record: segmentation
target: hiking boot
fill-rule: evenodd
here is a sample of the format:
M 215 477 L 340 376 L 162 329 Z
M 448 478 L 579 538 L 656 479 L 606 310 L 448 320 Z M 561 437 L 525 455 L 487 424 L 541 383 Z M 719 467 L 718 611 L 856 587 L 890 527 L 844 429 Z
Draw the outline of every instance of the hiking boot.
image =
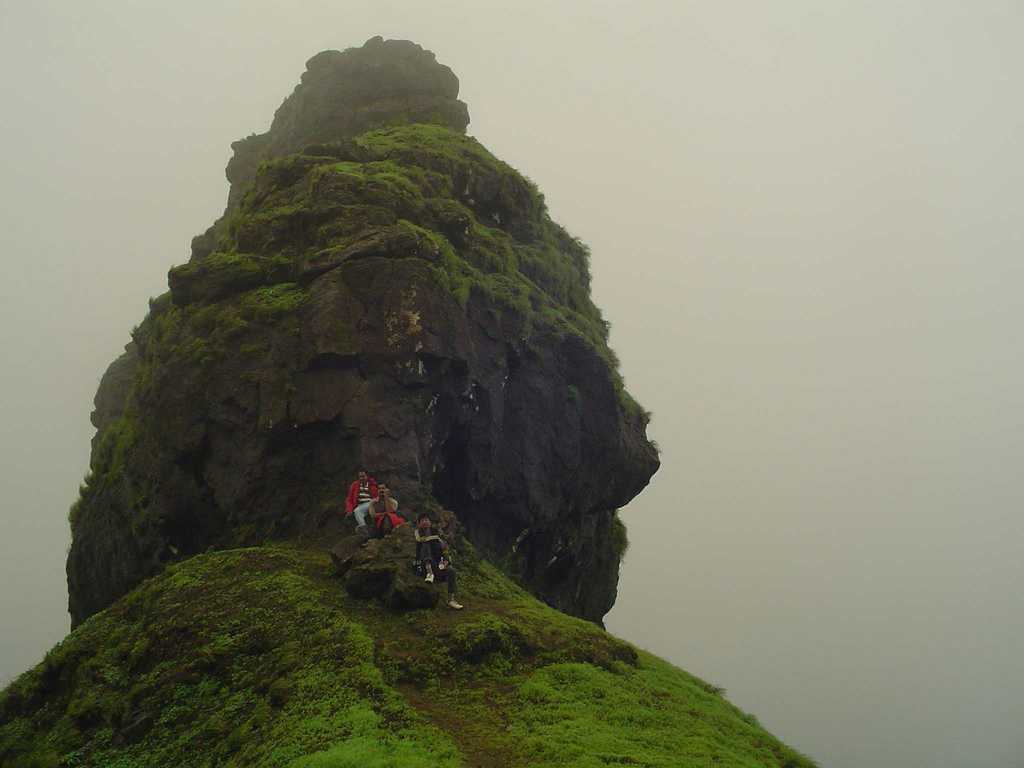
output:
M 450 598 L 447 604 L 451 608 L 457 610 L 461 610 L 465 607 L 454 599 L 455 598 Z

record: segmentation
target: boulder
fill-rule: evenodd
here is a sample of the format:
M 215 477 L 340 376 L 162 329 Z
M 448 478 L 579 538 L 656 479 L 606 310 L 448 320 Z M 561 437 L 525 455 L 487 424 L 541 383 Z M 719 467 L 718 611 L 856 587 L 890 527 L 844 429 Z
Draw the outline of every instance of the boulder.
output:
M 393 609 L 400 610 L 431 608 L 437 604 L 440 592 L 437 586 L 426 582 L 414 571 L 415 542 L 412 526 L 407 523 L 400 526 L 383 538 L 364 541 L 357 533 L 341 542 L 332 551 L 332 557 L 346 589 L 352 596 L 363 599 L 377 598 Z

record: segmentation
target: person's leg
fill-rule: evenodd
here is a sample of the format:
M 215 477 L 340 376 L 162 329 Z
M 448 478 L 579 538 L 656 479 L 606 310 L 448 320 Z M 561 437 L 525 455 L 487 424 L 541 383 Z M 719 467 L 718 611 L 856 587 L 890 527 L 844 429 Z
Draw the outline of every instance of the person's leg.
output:
M 457 587 L 456 580 L 456 573 L 449 562 L 445 570 L 448 589 L 448 606 L 453 609 L 461 610 L 464 606 L 458 602 L 455 596 Z
M 416 561 L 422 565 L 425 580 L 432 582 L 434 580 L 434 576 L 431 559 L 430 542 L 416 542 Z
M 366 518 L 370 507 L 370 502 L 365 502 L 355 507 L 353 514 L 358 528 L 359 527 L 366 526 L 367 522 Z
M 435 561 L 439 561 L 442 556 L 441 542 L 434 538 L 433 540 L 426 542 L 429 548 L 430 557 Z

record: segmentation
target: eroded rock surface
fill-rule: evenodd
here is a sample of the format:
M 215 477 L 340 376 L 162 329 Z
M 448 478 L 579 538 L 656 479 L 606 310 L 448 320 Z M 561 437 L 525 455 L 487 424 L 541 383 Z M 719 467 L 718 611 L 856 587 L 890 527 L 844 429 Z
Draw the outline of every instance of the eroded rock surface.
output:
M 458 99 L 459 81 L 451 69 L 438 63 L 433 53 L 410 41 L 375 38 L 358 48 L 322 51 L 307 61 L 300 83 L 275 113 L 270 129 L 264 133 L 251 135 L 232 144 L 233 155 L 225 169 L 230 185 L 227 212 L 237 207 L 263 161 L 298 152 L 311 145 L 353 136 L 381 126 L 427 123 L 444 126 L 463 134 L 470 121 L 466 104 Z M 194 251 L 204 256 L 215 244 L 215 226 L 193 242 Z
M 369 539 L 350 525 L 351 530 L 331 548 L 330 553 L 337 575 L 341 577 L 346 590 L 355 597 L 363 599 L 377 599 L 393 610 L 408 610 L 434 607 L 438 602 L 442 592 L 447 590 L 445 582 L 428 583 L 414 571 L 416 547 L 412 521 L 399 526 L 386 537 Z M 461 536 L 460 526 L 454 513 L 442 509 L 435 517 L 435 530 L 447 542 L 455 543 Z
M 349 594 L 362 599 L 378 599 L 392 609 L 401 610 L 432 608 L 438 603 L 444 583 L 427 583 L 413 571 L 415 544 L 412 525 L 407 524 L 397 527 L 390 535 L 383 538 L 366 541 L 356 533 L 341 542 L 332 550 L 336 568 Z
M 613 604 L 625 534 L 614 512 L 642 489 L 658 466 L 657 453 L 645 436 L 646 415 L 624 390 L 600 313 L 590 300 L 587 249 L 551 220 L 535 186 L 463 133 L 468 118 L 453 73 L 412 42 L 374 40 L 357 50 L 322 53 L 310 60 L 302 83 L 279 110 L 269 133 L 236 143 L 227 215 L 195 242 L 191 261 L 169 272 L 169 293 L 154 301 L 127 354 L 109 370 L 99 388 L 91 475 L 72 513 L 73 541 L 68 564 L 71 615 L 77 624 L 174 560 L 207 550 L 285 538 L 331 543 L 341 530 L 336 513 L 359 462 L 396 488 L 405 511 L 453 509 L 476 547 L 556 608 L 598 621 Z

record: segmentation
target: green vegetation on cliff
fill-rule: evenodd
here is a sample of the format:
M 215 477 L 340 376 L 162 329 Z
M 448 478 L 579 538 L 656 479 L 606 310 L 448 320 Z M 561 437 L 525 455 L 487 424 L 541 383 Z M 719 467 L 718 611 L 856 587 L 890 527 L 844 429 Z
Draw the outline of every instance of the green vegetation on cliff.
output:
M 470 552 L 461 558 L 465 611 L 433 610 L 400 613 L 348 596 L 331 573 L 327 554 L 288 546 L 225 551 L 199 556 L 169 568 L 85 622 L 0 695 L 0 766 L 104 766 L 108 768 L 156 768 L 160 766 L 285 766 L 289 768 L 531 766 L 810 766 L 809 762 L 773 738 L 707 684 L 615 638 L 590 623 L 566 616 L 539 603 Z
M 586 340 L 608 363 L 625 405 L 632 411 L 639 410 L 622 386 L 617 359 L 608 345 L 608 326 L 590 298 L 589 250 L 549 218 L 543 197 L 534 184 L 493 155 L 474 139 L 439 125 L 415 124 L 370 131 L 350 140 L 311 146 L 303 153 L 263 162 L 249 191 L 216 228 L 212 252 L 170 271 L 171 292 L 178 305 L 221 299 L 256 286 L 297 281 L 301 284 L 352 259 L 383 256 L 397 259 L 420 258 L 431 262 L 437 282 L 465 305 L 474 290 L 510 319 L 523 342 L 541 333 L 574 334 Z
M 248 188 L 187 263 L 169 271 L 170 292 L 152 301 L 149 314 L 133 333 L 134 360 L 121 403 L 99 430 L 89 475 L 71 512 L 74 575 L 92 595 L 83 603 L 72 586 L 73 615 L 77 618 L 108 603 L 106 578 L 116 575 L 121 592 L 171 560 L 215 546 L 243 546 L 291 532 L 283 514 L 256 512 L 247 488 L 233 489 L 240 509 L 218 508 L 228 496 L 210 490 L 211 450 L 231 455 L 223 466 L 240 458 L 229 449 L 240 434 L 284 442 L 281 425 L 290 425 L 298 438 L 301 419 L 327 424 L 340 415 L 325 386 L 295 394 L 304 382 L 311 387 L 313 366 L 358 358 L 363 377 L 375 355 L 392 355 L 391 368 L 424 372 L 429 360 L 449 359 L 457 372 L 477 353 L 473 387 L 484 381 L 480 366 L 503 365 L 502 380 L 527 357 L 550 366 L 544 375 L 573 382 L 561 389 L 570 415 L 560 429 L 568 456 L 581 451 L 574 435 L 584 422 L 593 427 L 597 393 L 607 414 L 607 435 L 642 433 L 647 417 L 625 391 L 603 318 L 591 299 L 587 248 L 552 220 L 535 185 L 469 137 L 439 125 L 415 124 L 374 130 L 260 163 Z M 94 575 L 111 526 L 132 536 L 110 549 L 141 554 L 133 569 Z M 287 506 L 317 510 L 337 494 L 339 477 L 302 483 L 306 496 Z M 380 307 L 387 307 L 380 334 L 367 330 Z M 354 407 L 336 429 L 356 436 L 352 418 Z M 93 532 L 89 556 L 78 557 L 84 533 Z M 256 462 L 263 448 L 251 445 L 243 455 Z M 617 554 L 625 548 L 625 532 L 616 527 Z M 506 395 L 492 384 L 488 397 L 496 403 Z M 408 407 L 422 412 L 436 392 Z M 423 456 L 418 465 L 449 463 Z M 253 487 L 282 487 L 279 478 Z M 585 350 L 567 355 L 567 344 Z M 398 402 L 380 405 L 398 413 Z M 343 461 L 328 470 L 344 472 Z
M 133 333 L 141 358 L 120 420 L 103 430 L 91 472 L 70 515 L 74 529 L 81 509 L 121 475 L 126 445 L 139 441 L 149 445 L 158 439 L 150 413 L 167 400 L 167 391 L 180 389 L 182 376 L 203 378 L 213 375 L 218 365 L 234 366 L 246 377 L 245 361 L 273 360 L 282 368 L 289 364 L 310 279 L 362 258 L 421 259 L 428 263 L 435 281 L 464 307 L 474 292 L 489 305 L 518 344 L 530 344 L 534 337 L 573 335 L 585 340 L 607 363 L 623 406 L 633 415 L 643 413 L 623 387 L 616 357 L 607 342 L 608 327 L 591 298 L 587 248 L 551 220 L 536 185 L 488 152 L 477 140 L 438 125 L 416 124 L 371 131 L 350 140 L 321 145 L 261 165 L 250 190 L 218 228 L 217 249 L 170 271 L 170 293 L 152 301 L 149 315 Z M 139 480 L 129 495 L 132 508 L 144 517 L 150 490 Z

